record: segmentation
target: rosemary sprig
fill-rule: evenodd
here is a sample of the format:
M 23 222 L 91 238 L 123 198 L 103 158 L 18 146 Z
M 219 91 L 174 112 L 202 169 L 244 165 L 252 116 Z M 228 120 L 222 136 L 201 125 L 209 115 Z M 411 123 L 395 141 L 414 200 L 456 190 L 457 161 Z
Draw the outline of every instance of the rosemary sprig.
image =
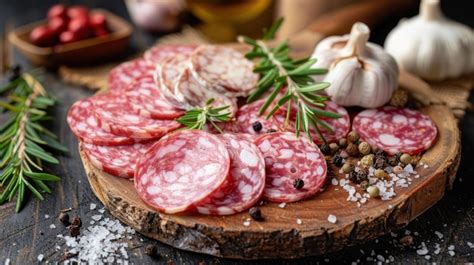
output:
M 288 126 L 293 109 L 292 106 L 296 106 L 295 131 L 298 136 L 301 130 L 306 133 L 309 139 L 313 139 L 310 131 L 312 126 L 323 141 L 325 140 L 320 131 L 321 127 L 331 132 L 333 131 L 328 124 L 324 122 L 321 118 L 338 118 L 341 116 L 336 113 L 323 110 L 325 106 L 325 102 L 328 98 L 320 94 L 323 90 L 327 88 L 330 84 L 326 82 L 316 83 L 311 76 L 327 73 L 327 69 L 318 69 L 312 67 L 316 60 L 314 59 L 306 58 L 299 60 L 292 59 L 289 55 L 289 46 L 286 40 L 271 48 L 264 42 L 274 39 L 275 35 L 284 20 L 281 18 L 267 30 L 264 31 L 264 36 L 262 40 L 256 40 L 243 36 L 239 37 L 239 42 L 248 44 L 253 47 L 251 51 L 246 54 L 246 58 L 251 59 L 259 59 L 258 63 L 254 69 L 254 73 L 258 73 L 262 76 L 257 85 L 257 89 L 249 96 L 248 102 L 255 101 L 270 92 L 259 112 L 261 116 L 271 107 L 267 115 L 267 119 L 283 106 L 287 104 L 285 126 Z M 284 87 L 286 90 L 282 96 L 276 99 Z
M 214 101 L 213 97 L 206 102 L 205 107 L 192 109 L 188 111 L 183 115 L 177 121 L 186 127 L 192 129 L 197 129 L 202 130 L 208 122 L 217 130 L 221 133 L 223 132 L 215 122 L 225 122 L 230 120 L 231 114 L 228 110 L 229 106 L 214 107 L 212 104 Z
M 55 100 L 48 96 L 42 85 L 30 74 L 25 73 L 1 89 L 0 93 L 11 92 L 7 97 L 8 101 L 0 101 L 0 107 L 10 116 L 0 127 L 0 187 L 2 187 L 0 195 L 0 205 L 12 200 L 17 194 L 16 203 L 16 212 L 20 211 L 24 202 L 26 191 L 31 191 L 38 199 L 43 200 L 42 192 L 51 193 L 50 189 L 45 182 L 50 181 L 59 181 L 60 177 L 43 172 L 43 161 L 57 165 L 60 162 L 42 147 L 46 147 L 63 152 L 68 150 L 58 142 L 56 135 L 41 125 L 41 122 L 52 119 L 47 114 L 47 109 L 55 104 Z

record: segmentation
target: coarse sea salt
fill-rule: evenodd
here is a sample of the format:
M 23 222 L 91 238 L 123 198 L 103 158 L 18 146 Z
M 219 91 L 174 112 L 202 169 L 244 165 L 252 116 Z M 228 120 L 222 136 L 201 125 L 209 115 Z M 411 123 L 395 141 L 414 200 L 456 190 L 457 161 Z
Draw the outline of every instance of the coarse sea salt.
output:
M 330 214 L 327 219 L 328 221 L 329 222 L 335 224 L 337 221 L 337 217 L 334 215 Z
M 131 235 L 135 234 L 135 230 L 127 226 L 122 225 L 118 220 L 114 220 L 100 216 L 95 218 L 101 220 L 101 221 L 81 230 L 80 236 L 76 237 L 67 236 L 60 234 L 57 237 L 64 240 L 67 247 L 69 247 L 68 252 L 73 254 L 77 254 L 77 257 L 69 259 L 69 261 L 73 262 L 95 264 L 102 264 L 112 259 L 117 263 L 128 264 L 128 254 L 126 250 L 128 247 L 128 243 L 126 242 Z

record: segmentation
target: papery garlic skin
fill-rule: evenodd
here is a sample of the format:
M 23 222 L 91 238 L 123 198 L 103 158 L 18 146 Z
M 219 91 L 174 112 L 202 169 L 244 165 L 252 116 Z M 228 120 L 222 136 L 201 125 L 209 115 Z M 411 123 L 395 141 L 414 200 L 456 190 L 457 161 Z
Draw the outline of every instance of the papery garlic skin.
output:
M 394 56 L 401 68 L 406 70 L 425 79 L 436 81 L 448 78 L 454 78 L 465 74 L 474 72 L 474 31 L 470 28 L 447 18 L 443 15 L 439 5 L 439 0 L 422 0 L 420 7 L 420 14 L 412 18 L 400 21 L 399 25 L 391 31 L 386 40 L 384 45 L 386 50 Z
M 347 106 L 359 106 L 367 108 L 373 108 L 382 106 L 389 101 L 393 93 L 398 87 L 398 80 L 399 72 L 398 67 L 393 57 L 386 52 L 378 45 L 368 42 L 370 31 L 366 24 L 361 23 L 357 23 L 353 25 L 350 35 L 328 37 L 320 42 L 315 49 L 312 58 L 318 59 L 313 68 L 328 68 L 328 74 L 321 76 L 315 76 L 315 81 L 325 81 L 331 83 L 330 87 L 325 90 L 333 101 L 340 105 Z

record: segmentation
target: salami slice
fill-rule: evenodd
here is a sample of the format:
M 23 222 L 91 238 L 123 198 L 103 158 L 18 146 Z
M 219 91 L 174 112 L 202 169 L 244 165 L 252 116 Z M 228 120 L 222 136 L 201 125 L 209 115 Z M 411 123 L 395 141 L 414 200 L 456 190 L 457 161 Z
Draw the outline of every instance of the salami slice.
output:
M 139 140 L 133 138 L 115 135 L 103 130 L 99 125 L 99 123 L 93 112 L 93 103 L 88 99 L 83 99 L 73 104 L 69 110 L 67 117 L 67 121 L 71 129 L 71 130 L 78 139 L 83 142 L 99 145 L 105 145 L 110 146 L 132 144 Z
M 435 140 L 437 135 L 437 129 L 430 117 L 414 110 L 403 108 L 384 107 L 377 109 L 371 109 L 365 110 L 356 115 L 353 121 L 353 129 L 359 133 L 362 139 L 372 145 L 376 146 L 390 154 L 402 153 L 417 154 L 429 148 Z
M 254 141 L 264 156 L 266 172 L 266 182 L 263 196 L 266 200 L 277 202 L 295 202 L 312 196 L 318 192 L 326 180 L 327 165 L 324 157 L 317 146 L 304 137 L 297 138 L 295 134 L 287 132 L 277 132 L 260 136 Z M 299 178 L 304 181 L 304 186 L 300 190 L 294 187 L 294 181 Z
M 141 198 L 150 206 L 159 211 L 167 213 L 175 213 L 194 210 L 196 206 L 219 189 L 226 180 L 229 172 L 230 162 L 229 154 L 224 143 L 216 136 L 199 130 L 182 130 L 168 135 L 155 144 L 142 156 L 137 165 L 135 177 L 135 186 Z
M 228 111 L 234 116 L 238 108 L 237 104 L 235 99 L 233 100 L 225 96 L 219 94 L 208 88 L 202 86 L 195 78 L 190 72 L 190 69 L 185 69 L 179 78 L 175 88 L 175 94 L 178 94 L 189 106 L 194 107 L 203 107 L 208 100 L 209 99 L 214 98 L 214 103 L 212 104 L 216 107 L 229 106 Z
M 197 46 L 195 45 L 157 45 L 145 51 L 144 56 L 143 56 L 145 60 L 152 64 L 155 64 L 162 63 L 164 60 L 176 55 L 177 54 L 185 53 L 189 53 L 193 51 Z
M 130 101 L 130 105 L 143 116 L 158 119 L 173 119 L 181 116 L 184 112 L 176 108 L 164 98 L 164 97 L 157 88 L 154 79 L 150 74 L 139 78 L 130 84 L 126 92 L 125 92 Z
M 278 116 L 282 116 L 284 121 L 284 113 L 278 110 L 273 116 L 266 120 L 266 115 L 259 115 L 259 111 L 266 100 L 262 99 L 243 106 L 239 110 L 236 115 L 237 131 L 243 133 L 258 135 L 263 134 L 271 130 L 279 131 L 282 127 L 281 118 L 275 118 Z M 257 124 L 260 123 L 260 125 Z
M 125 89 L 134 81 L 141 76 L 149 74 L 153 74 L 155 67 L 143 59 L 139 58 L 131 61 L 125 62 L 112 69 L 109 74 L 108 79 L 108 86 L 109 90 L 114 91 L 120 91 Z
M 317 126 L 323 136 L 328 143 L 337 141 L 341 138 L 343 138 L 349 133 L 350 129 L 350 119 L 349 115 L 347 111 L 344 107 L 340 106 L 335 103 L 331 101 L 327 101 L 324 110 L 327 111 L 339 114 L 342 117 L 335 119 L 322 117 L 320 120 L 330 127 L 332 130 L 332 132 L 320 125 Z M 280 130 L 285 131 L 295 132 L 295 126 L 294 126 L 296 114 L 296 106 L 292 111 L 292 117 L 290 122 L 287 127 L 283 126 Z M 312 126 L 311 131 L 312 140 L 317 144 L 323 144 L 324 142 L 316 131 Z M 286 117 L 283 115 L 275 115 L 275 119 L 277 119 L 281 125 L 283 125 Z
M 197 76 L 197 78 L 207 83 L 211 86 L 216 88 L 221 86 L 238 96 L 248 96 L 251 90 L 255 88 L 258 81 L 258 75 L 253 72 L 254 64 L 243 56 L 243 54 L 231 48 L 211 45 L 206 45 L 198 48 L 194 51 L 191 57 L 191 68 Z
M 231 134 L 217 135 L 225 144 L 230 156 L 230 164 L 229 177 L 219 190 L 215 192 L 201 204 L 197 207 L 197 211 L 202 214 L 219 215 L 229 215 L 244 211 L 256 203 L 262 195 L 265 184 L 265 162 L 260 152 L 256 146 L 244 138 Z
M 183 108 L 190 108 L 189 104 L 186 104 L 186 102 L 180 94 L 175 92 L 175 88 L 181 75 L 185 69 L 189 66 L 189 58 L 190 54 L 186 53 L 180 53 L 163 61 L 163 63 L 157 65 L 155 72 L 155 81 L 159 86 L 163 95 L 168 101 L 176 106 L 183 106 Z
M 180 127 L 179 123 L 173 120 L 164 120 L 152 119 L 142 116 L 130 106 L 130 101 L 126 95 L 110 93 L 99 94 L 90 99 L 94 105 L 96 118 L 98 118 L 99 124 L 104 130 L 114 134 L 135 138 L 146 139 L 162 137 L 167 133 Z
M 153 143 L 139 144 L 115 146 L 101 146 L 85 143 L 81 145 L 90 162 L 96 167 L 105 172 L 118 177 L 129 178 L 133 178 L 136 165 L 139 159 Z

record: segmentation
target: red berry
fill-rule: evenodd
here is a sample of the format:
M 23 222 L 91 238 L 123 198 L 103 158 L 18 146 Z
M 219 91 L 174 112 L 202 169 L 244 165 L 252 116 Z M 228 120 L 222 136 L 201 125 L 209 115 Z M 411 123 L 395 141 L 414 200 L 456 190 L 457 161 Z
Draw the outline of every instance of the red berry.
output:
M 76 36 L 80 39 L 83 39 L 89 37 L 90 33 L 90 29 L 88 25 L 88 21 L 84 19 L 80 18 L 76 18 L 71 20 L 68 25 L 68 31 L 71 31 Z
M 31 32 L 30 35 L 30 41 L 34 44 L 38 46 L 47 47 L 45 46 L 50 46 L 54 45 L 56 40 L 56 36 L 52 30 L 50 29 L 45 25 L 35 27 Z
M 88 19 L 89 13 L 89 11 L 87 7 L 78 5 L 77 6 L 73 6 L 67 9 L 67 16 L 72 19 L 79 18 L 83 18 Z
M 51 18 L 48 22 L 48 26 L 51 31 L 56 35 L 58 35 L 62 32 L 66 30 L 68 27 L 67 19 L 62 17 L 53 17 L 55 18 Z
M 65 31 L 60 34 L 59 39 L 61 44 L 65 44 L 77 41 L 79 40 L 75 34 L 73 32 L 69 31 Z
M 93 13 L 95 14 L 91 14 L 89 18 L 89 23 L 92 28 L 105 28 L 106 24 L 106 16 L 100 13 Z
M 67 8 L 65 5 L 61 4 L 56 4 L 51 7 L 48 12 L 47 17 L 50 19 L 57 17 L 61 17 L 65 18 L 67 14 Z
M 104 28 L 94 28 L 93 31 L 94 31 L 94 35 L 97 37 L 105 36 L 109 34 L 109 32 Z

